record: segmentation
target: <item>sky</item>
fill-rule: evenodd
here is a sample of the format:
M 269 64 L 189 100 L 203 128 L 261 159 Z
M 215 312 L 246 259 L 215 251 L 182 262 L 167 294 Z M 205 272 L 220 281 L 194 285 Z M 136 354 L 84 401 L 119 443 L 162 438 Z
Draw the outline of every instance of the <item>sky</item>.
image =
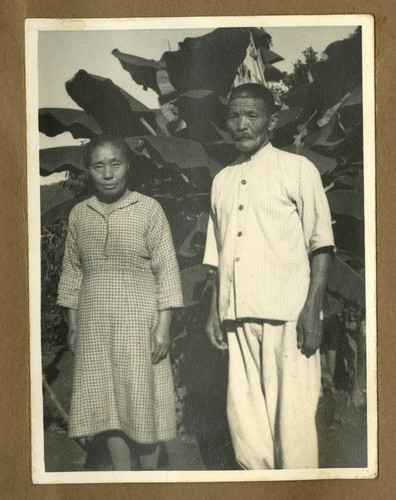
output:
M 80 109 L 68 95 L 65 88 L 65 82 L 70 80 L 81 68 L 92 74 L 108 78 L 150 108 L 158 108 L 158 95 L 150 89 L 146 91 L 134 82 L 127 71 L 123 70 L 118 60 L 110 53 L 116 48 L 122 52 L 150 59 L 159 60 L 165 51 L 178 49 L 178 43 L 187 37 L 195 37 L 203 35 L 214 29 L 174 29 L 83 31 L 39 31 L 38 50 L 39 107 L 62 107 Z M 272 38 L 272 50 L 286 59 L 274 65 L 282 71 L 291 72 L 296 61 L 303 58 L 302 51 L 311 46 L 318 52 L 322 52 L 330 43 L 347 37 L 355 30 L 354 26 L 297 26 L 293 27 L 265 27 Z M 45 148 L 66 145 L 80 144 L 68 132 L 52 139 L 40 133 L 40 147 Z

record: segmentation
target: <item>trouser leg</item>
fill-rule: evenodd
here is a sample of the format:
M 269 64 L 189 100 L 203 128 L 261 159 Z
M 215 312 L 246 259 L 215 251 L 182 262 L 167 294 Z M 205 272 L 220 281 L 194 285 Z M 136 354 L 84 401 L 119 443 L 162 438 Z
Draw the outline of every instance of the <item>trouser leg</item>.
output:
M 227 410 L 231 434 L 237 460 L 240 465 L 247 469 L 296 468 L 316 468 L 318 464 L 318 454 L 315 418 L 320 388 L 320 363 L 319 352 L 307 359 L 297 348 L 296 322 L 237 322 L 228 333 L 229 353 L 230 359 Z
M 315 419 L 320 391 L 320 356 L 319 352 L 307 359 L 297 347 L 296 332 L 296 322 L 285 322 L 284 326 L 276 327 L 265 324 L 263 331 L 263 342 L 265 346 L 267 334 L 276 340 L 275 350 L 277 360 L 279 385 L 278 404 L 275 431 L 276 452 L 275 467 L 288 469 L 295 468 L 318 468 L 318 450 L 317 435 Z M 264 354 L 263 359 L 263 367 L 267 366 Z M 283 330 L 276 332 L 279 327 Z
M 227 399 L 227 413 L 232 440 L 237 461 L 244 469 L 274 469 L 274 456 L 273 433 L 270 421 L 274 417 L 272 409 L 268 408 L 264 397 L 261 376 L 261 343 L 260 339 L 262 323 L 246 323 L 234 322 L 228 332 L 229 360 L 229 375 Z

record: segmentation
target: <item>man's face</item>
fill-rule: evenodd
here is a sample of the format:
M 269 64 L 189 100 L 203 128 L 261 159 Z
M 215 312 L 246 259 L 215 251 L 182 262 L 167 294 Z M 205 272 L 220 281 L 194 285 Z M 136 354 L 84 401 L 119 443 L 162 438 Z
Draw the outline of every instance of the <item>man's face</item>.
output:
M 265 109 L 264 104 L 261 100 L 249 97 L 236 97 L 229 104 L 227 122 L 227 128 L 231 134 L 237 148 L 241 152 L 246 155 L 252 155 L 269 141 L 268 132 L 273 127 L 276 122 L 275 115 L 269 115 Z
M 118 200 L 125 192 L 127 187 L 128 173 L 129 166 L 126 158 L 122 150 L 117 146 L 110 144 L 105 144 L 97 147 L 92 153 L 89 168 L 92 180 L 98 195 L 104 202 L 113 202 Z

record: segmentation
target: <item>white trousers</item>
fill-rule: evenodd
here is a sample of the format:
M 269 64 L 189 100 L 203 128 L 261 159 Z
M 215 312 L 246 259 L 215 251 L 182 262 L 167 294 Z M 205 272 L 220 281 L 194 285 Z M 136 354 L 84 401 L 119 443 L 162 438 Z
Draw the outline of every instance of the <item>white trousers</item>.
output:
M 244 469 L 283 469 L 318 468 L 318 448 L 315 418 L 320 391 L 320 357 L 319 352 L 307 359 L 297 348 L 296 322 L 252 321 L 244 321 L 230 322 L 227 333 L 229 349 L 229 380 L 227 400 L 227 412 L 232 439 L 237 461 Z

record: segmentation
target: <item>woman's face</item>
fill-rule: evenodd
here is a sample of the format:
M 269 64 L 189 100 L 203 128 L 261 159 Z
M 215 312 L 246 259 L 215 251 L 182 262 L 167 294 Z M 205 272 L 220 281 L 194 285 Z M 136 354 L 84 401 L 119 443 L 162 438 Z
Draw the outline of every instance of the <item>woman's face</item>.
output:
M 121 148 L 110 143 L 107 143 L 95 148 L 91 155 L 91 161 L 89 166 L 89 170 L 91 177 L 99 198 L 106 202 L 113 202 L 118 200 L 125 192 L 127 188 L 128 173 L 129 167 L 127 159 Z

